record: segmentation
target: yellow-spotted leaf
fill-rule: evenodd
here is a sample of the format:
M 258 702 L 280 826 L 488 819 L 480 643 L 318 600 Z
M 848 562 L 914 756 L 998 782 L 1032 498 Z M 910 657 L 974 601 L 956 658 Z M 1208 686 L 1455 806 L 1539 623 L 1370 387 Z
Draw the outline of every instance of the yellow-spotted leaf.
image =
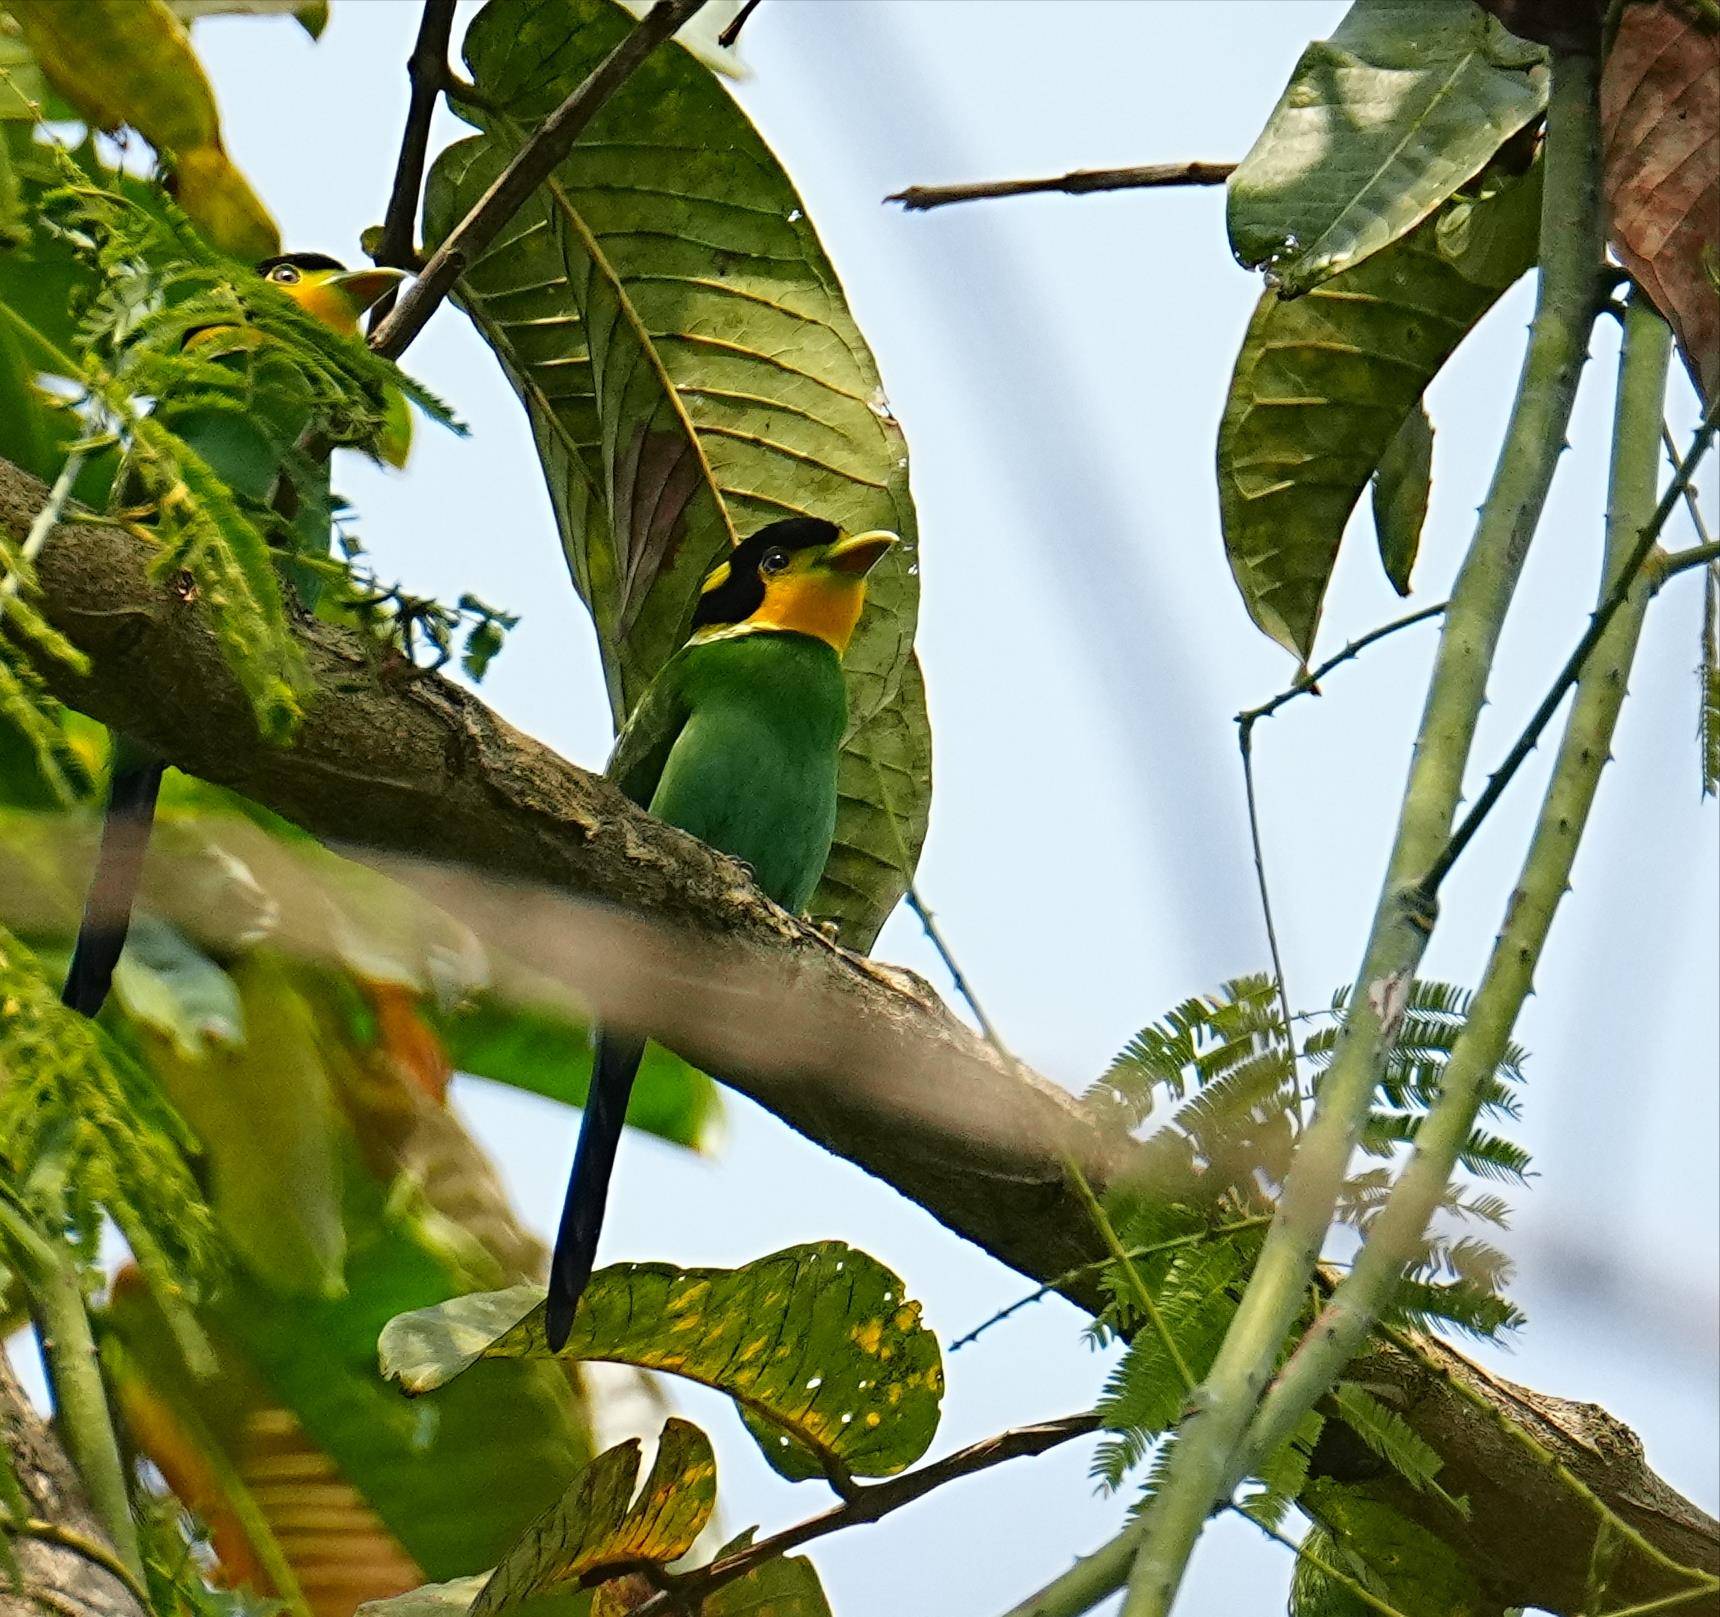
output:
M 596 1273 L 580 1304 L 564 1357 L 625 1362 L 686 1377 L 728 1393 L 752 1419 L 766 1455 L 793 1476 L 804 1475 L 802 1451 L 816 1456 L 822 1471 L 838 1475 L 882 1476 L 897 1473 L 925 1453 L 937 1426 L 943 1383 L 940 1349 L 897 1277 L 873 1258 L 839 1241 L 796 1246 L 736 1269 L 678 1269 L 662 1264 L 621 1264 Z M 481 1360 L 547 1357 L 541 1287 L 519 1286 L 504 1291 L 471 1295 L 391 1319 L 379 1342 L 383 1373 L 413 1395 L 433 1391 Z
M 1234 372 L 1218 438 L 1220 508 L 1226 554 L 1248 611 L 1262 630 L 1305 661 L 1312 651 L 1323 601 L 1349 514 L 1424 391 L 1469 330 L 1535 259 L 1542 170 L 1538 161 L 1525 176 L 1488 179 L 1474 197 L 1460 196 L 1401 240 L 1293 301 L 1267 290 L 1252 316 Z
M 279 250 L 279 234 L 273 219 L 224 151 L 212 89 L 181 22 L 163 0 L 8 0 L 7 8 L 21 28 L 24 41 L 49 83 L 94 127 L 111 130 L 127 125 L 172 159 L 178 203 L 217 247 L 251 261 Z
M 704 574 L 736 539 L 786 515 L 817 514 L 851 531 L 891 528 L 904 540 L 873 572 L 867 609 L 844 660 L 855 736 L 886 709 L 911 731 L 925 732 L 924 698 L 905 685 L 918 607 L 917 545 L 903 436 L 885 400 L 877 370 L 794 187 L 752 124 L 709 70 L 677 46 L 656 51 L 602 109 L 554 176 L 464 274 L 455 294 L 497 355 L 529 415 L 573 579 L 595 620 L 616 721 L 624 719 L 664 660 L 683 642 Z M 632 21 L 615 0 L 490 0 L 467 33 L 464 54 L 483 101 L 456 105 L 483 133 L 442 153 L 426 187 L 424 236 L 433 245 L 465 214 L 529 132 L 625 34 Z M 909 882 L 930 789 L 924 775 L 901 783 L 887 863 L 861 857 L 865 896 L 831 906 L 850 944 L 864 949 Z
M 1298 295 L 1401 238 L 1490 162 L 1504 141 L 1544 109 L 1548 92 L 1544 52 L 1515 37 L 1468 0 L 1356 0 L 1331 38 L 1309 45 L 1261 136 L 1229 181 L 1227 213 L 1232 246 L 1243 263 L 1267 266 L 1274 284 L 1288 296 Z

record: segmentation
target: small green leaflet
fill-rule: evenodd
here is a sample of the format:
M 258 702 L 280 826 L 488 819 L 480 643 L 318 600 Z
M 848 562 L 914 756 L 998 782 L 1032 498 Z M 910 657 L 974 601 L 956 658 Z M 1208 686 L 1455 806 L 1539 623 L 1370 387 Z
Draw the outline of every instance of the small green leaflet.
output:
M 1425 407 L 1419 403 L 1409 411 L 1377 466 L 1372 481 L 1372 508 L 1381 564 L 1398 595 L 1408 597 L 1430 498 L 1434 429 Z

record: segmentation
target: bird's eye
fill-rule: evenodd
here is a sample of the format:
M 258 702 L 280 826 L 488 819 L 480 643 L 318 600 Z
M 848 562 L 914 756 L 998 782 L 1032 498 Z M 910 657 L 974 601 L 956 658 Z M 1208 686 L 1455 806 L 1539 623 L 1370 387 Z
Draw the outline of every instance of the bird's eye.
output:
M 779 547 L 773 547 L 766 551 L 760 562 L 761 570 L 768 574 L 779 573 L 788 566 L 789 557 L 786 551 Z
M 298 283 L 301 278 L 301 272 L 295 267 L 288 264 L 275 265 L 270 271 L 268 278 L 280 284 L 289 285 Z

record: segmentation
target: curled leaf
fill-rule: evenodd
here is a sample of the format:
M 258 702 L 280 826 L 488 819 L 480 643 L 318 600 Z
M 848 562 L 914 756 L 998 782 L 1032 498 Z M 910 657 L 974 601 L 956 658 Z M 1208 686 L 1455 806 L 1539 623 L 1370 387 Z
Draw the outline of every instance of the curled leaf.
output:
M 1408 596 L 1430 497 L 1434 429 L 1425 407 L 1419 401 L 1406 417 L 1380 461 L 1372 479 L 1372 507 L 1381 564 L 1398 595 Z

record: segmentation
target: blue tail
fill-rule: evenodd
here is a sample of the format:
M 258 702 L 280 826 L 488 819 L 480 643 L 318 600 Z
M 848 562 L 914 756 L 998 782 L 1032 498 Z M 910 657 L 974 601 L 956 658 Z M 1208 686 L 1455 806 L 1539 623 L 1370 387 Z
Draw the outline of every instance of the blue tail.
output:
M 84 913 L 61 998 L 67 1007 L 94 1018 L 106 1000 L 127 935 L 165 764 L 120 739 L 117 747 L 99 851 L 87 894 Z
M 551 1350 L 559 1350 L 568 1339 L 575 1309 L 592 1273 L 611 1177 L 631 1089 L 641 1061 L 645 1041 L 599 1035 L 591 1081 L 552 1261 L 546 1312 L 546 1333 Z

